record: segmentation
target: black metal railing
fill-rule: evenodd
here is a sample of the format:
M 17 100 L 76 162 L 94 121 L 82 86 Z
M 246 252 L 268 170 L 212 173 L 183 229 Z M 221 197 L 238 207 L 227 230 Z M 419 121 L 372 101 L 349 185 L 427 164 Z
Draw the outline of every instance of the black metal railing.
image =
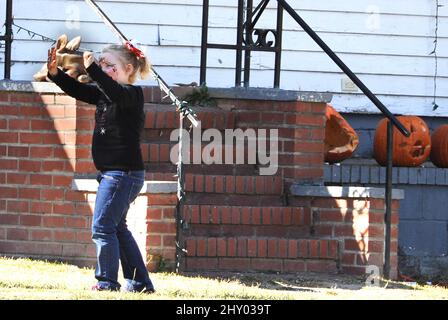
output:
M 209 0 L 203 0 L 203 6 L 202 44 L 201 57 L 200 84 L 206 84 L 207 49 L 231 49 L 237 51 L 235 83 L 236 88 L 241 86 L 242 63 L 241 59 L 243 50 L 245 54 L 244 73 L 244 86 L 249 87 L 250 63 L 250 56 L 252 51 L 271 51 L 276 53 L 276 59 L 274 71 L 274 87 L 279 87 L 280 81 L 282 38 L 283 10 L 287 12 L 314 41 L 339 67 L 389 120 L 387 132 L 387 161 L 385 195 L 385 222 L 386 226 L 384 263 L 383 274 L 385 278 L 390 278 L 390 245 L 392 198 L 393 126 L 395 126 L 402 135 L 409 136 L 409 132 L 403 125 L 383 104 L 370 90 L 317 34 L 285 0 L 277 0 L 277 30 L 256 29 L 255 25 L 271 0 L 262 0 L 253 11 L 253 0 L 247 0 L 245 5 L 243 0 L 238 0 L 237 45 L 208 43 L 208 24 Z M 270 32 L 275 36 L 275 42 L 266 43 L 266 36 Z M 257 41 L 253 41 L 253 34 L 258 35 Z M 246 12 L 246 21 L 242 20 Z
M 5 25 L 4 23 L 5 29 L 5 34 L 0 36 L 0 41 L 3 41 L 5 43 L 4 66 L 4 79 L 11 79 L 11 58 L 12 48 L 13 34 L 12 30 L 13 16 L 12 14 L 13 10 L 13 0 L 6 0 L 6 8 Z
M 235 77 L 235 86 L 241 86 L 242 81 L 241 76 L 244 72 L 243 82 L 245 87 L 249 87 L 251 63 L 251 52 L 256 51 L 271 52 L 275 53 L 274 82 L 274 87 L 278 89 L 280 82 L 281 60 L 282 47 L 283 15 L 283 9 L 279 3 L 277 7 L 277 25 L 275 29 L 270 29 L 256 28 L 256 25 L 266 8 L 270 0 L 262 0 L 253 11 L 253 0 L 238 0 L 238 8 L 237 31 L 236 44 L 226 44 L 208 43 L 209 0 L 204 0 L 203 3 L 201 59 L 200 76 L 200 84 L 206 83 L 206 75 L 207 53 L 208 49 L 219 49 L 236 50 Z M 268 40 L 269 36 L 274 38 L 274 40 Z M 244 67 L 243 64 L 243 50 L 244 52 Z M 244 13 L 247 14 L 244 20 Z M 247 2 L 245 6 L 244 2 Z

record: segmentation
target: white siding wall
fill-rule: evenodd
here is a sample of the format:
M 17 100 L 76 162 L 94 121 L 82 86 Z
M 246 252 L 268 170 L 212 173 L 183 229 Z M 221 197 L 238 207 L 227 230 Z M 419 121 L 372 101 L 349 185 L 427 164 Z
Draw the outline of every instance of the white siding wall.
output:
M 309 24 L 366 84 L 395 113 L 434 116 L 448 116 L 448 0 L 441 0 L 439 24 L 437 98 L 439 109 L 432 112 L 434 71 L 435 59 L 428 54 L 433 50 L 436 0 L 299 0 L 288 1 Z M 127 36 L 140 40 L 151 57 L 156 69 L 169 83 L 199 81 L 202 0 L 105 0 L 97 2 Z M 345 76 L 285 12 L 281 86 L 285 89 L 312 91 L 326 91 L 334 93 L 333 105 L 340 111 L 363 112 L 376 112 L 376 108 L 360 93 L 347 93 L 342 91 L 341 81 Z M 14 0 L 14 15 L 16 24 L 52 38 L 64 33 L 73 37 L 79 35 L 83 37 L 82 47 L 98 50 L 106 43 L 118 41 L 109 30 L 82 0 Z M 41 41 L 38 37 L 31 39 L 25 31 L 14 35 L 12 76 L 13 80 L 30 80 L 46 58 L 46 51 L 50 43 Z M 236 0 L 210 0 L 211 5 L 209 38 L 215 42 L 235 43 L 236 31 Z M 207 84 L 212 87 L 233 87 L 235 56 L 233 51 L 219 50 L 209 50 Z M 274 59 L 271 53 L 254 53 L 251 86 L 272 87 Z M 259 25 L 264 27 L 275 28 L 275 1 L 273 0 Z M 4 1 L 1 2 L 0 17 L 4 22 Z M 153 84 L 152 79 L 140 83 Z M 1 64 L 0 77 L 4 76 Z M 3 64 L 3 54 L 0 58 Z

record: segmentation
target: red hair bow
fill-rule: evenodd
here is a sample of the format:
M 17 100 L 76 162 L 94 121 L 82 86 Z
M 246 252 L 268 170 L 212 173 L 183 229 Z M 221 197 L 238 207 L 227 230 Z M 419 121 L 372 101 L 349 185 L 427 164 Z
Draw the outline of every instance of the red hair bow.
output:
M 131 42 L 127 41 L 126 41 L 125 45 L 127 49 L 134 53 L 135 54 L 137 58 L 141 58 L 145 57 L 144 53 L 139 49 L 134 46 Z

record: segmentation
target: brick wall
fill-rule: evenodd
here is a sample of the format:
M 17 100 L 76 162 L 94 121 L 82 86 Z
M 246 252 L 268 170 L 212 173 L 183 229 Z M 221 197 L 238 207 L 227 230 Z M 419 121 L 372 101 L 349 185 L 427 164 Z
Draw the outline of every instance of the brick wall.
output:
M 296 185 L 325 190 L 323 152 L 325 99 L 317 99 L 310 96 L 279 99 L 264 90 L 244 91 L 245 97 L 217 95 L 219 108 L 196 108 L 204 130 L 212 127 L 221 131 L 234 128 L 277 129 L 279 134 L 279 169 L 275 176 L 260 176 L 257 165 L 186 165 L 185 187 L 187 192 L 187 201 L 181 210 L 185 221 L 180 238 L 188 251 L 182 264 L 183 270 L 215 270 L 295 272 L 306 271 L 364 273 L 366 265 L 373 264 L 382 269 L 384 249 L 384 225 L 381 220 L 384 213 L 384 203 L 381 197 L 359 197 L 327 194 L 297 194 L 290 190 Z M 90 227 L 95 197 L 95 172 L 90 153 L 91 133 L 93 126 L 94 108 L 61 94 L 52 84 L 46 92 L 36 92 L 28 84 L 28 90 L 0 91 L 0 253 L 60 259 L 91 266 L 95 259 Z M 150 270 L 172 269 L 175 261 L 176 215 L 175 207 L 177 200 L 173 191 L 155 191 L 148 186 L 140 195 L 131 210 L 129 224 L 135 234 Z M 145 88 L 146 110 L 146 122 L 142 145 L 148 180 L 174 181 L 175 165 L 169 160 L 169 153 L 175 142 L 169 140 L 171 131 L 178 126 L 174 106 L 162 105 L 159 88 Z M 396 274 L 397 200 L 394 200 L 394 219 L 392 249 L 392 275 Z
M 91 159 L 91 134 L 94 124 L 94 107 L 77 101 L 58 92 L 52 84 L 48 92 L 36 92 L 28 85 L 24 91 L 0 91 L 0 254 L 32 256 L 69 261 L 82 265 L 93 265 L 95 258 L 95 250 L 91 237 L 90 228 L 95 199 L 95 192 L 71 187 L 75 178 L 91 178 L 97 175 Z M 129 215 L 139 217 L 134 226 L 147 226 L 141 242 L 141 247 L 150 269 L 156 269 L 162 263 L 169 266 L 174 264 L 174 240 L 175 234 L 174 209 L 177 202 L 175 194 L 143 192 L 131 209 Z M 146 96 L 151 95 L 152 91 L 147 89 Z M 150 174 L 145 178 L 152 179 Z

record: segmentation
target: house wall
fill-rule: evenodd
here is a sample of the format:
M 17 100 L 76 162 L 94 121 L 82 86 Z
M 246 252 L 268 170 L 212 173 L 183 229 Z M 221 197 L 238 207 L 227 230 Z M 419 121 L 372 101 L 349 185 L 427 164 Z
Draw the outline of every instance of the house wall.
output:
M 437 111 L 432 110 L 434 87 L 435 61 L 433 54 L 436 21 L 435 16 L 436 0 L 376 0 L 366 1 L 346 0 L 298 1 L 288 1 L 309 24 L 365 83 L 393 113 L 432 116 L 445 116 L 448 99 L 448 0 L 438 1 L 444 6 L 439 9 L 437 103 L 441 106 Z M 202 0 L 108 0 L 97 2 L 125 34 L 140 41 L 152 60 L 156 69 L 170 84 L 199 82 L 199 73 L 202 13 Z M 342 80 L 346 78 L 338 68 L 291 18 L 285 13 L 284 24 L 281 88 L 289 90 L 331 92 L 334 96 L 332 103 L 337 110 L 347 112 L 376 113 L 377 109 L 360 91 L 348 92 L 342 89 Z M 57 1 L 51 0 L 39 1 L 39 5 L 30 0 L 14 0 L 14 18 L 16 24 L 53 39 L 64 33 L 72 37 L 79 35 L 83 37 L 82 47 L 99 51 L 104 44 L 118 40 L 82 0 Z M 14 27 L 12 79 L 28 81 L 46 59 L 47 50 L 51 43 L 42 41 L 37 37 L 31 38 L 25 30 L 17 33 L 18 28 Z M 236 31 L 237 1 L 211 0 L 209 37 L 211 42 L 235 44 Z M 230 87 L 234 85 L 235 53 L 227 50 L 209 50 L 207 85 L 211 87 Z M 252 62 L 251 87 L 272 87 L 274 59 L 271 53 L 253 53 Z M 275 1 L 271 1 L 265 14 L 259 21 L 259 27 L 275 28 Z M 0 19 L 4 18 L 4 3 L 0 8 Z M 150 84 L 153 80 L 145 80 L 144 84 Z

